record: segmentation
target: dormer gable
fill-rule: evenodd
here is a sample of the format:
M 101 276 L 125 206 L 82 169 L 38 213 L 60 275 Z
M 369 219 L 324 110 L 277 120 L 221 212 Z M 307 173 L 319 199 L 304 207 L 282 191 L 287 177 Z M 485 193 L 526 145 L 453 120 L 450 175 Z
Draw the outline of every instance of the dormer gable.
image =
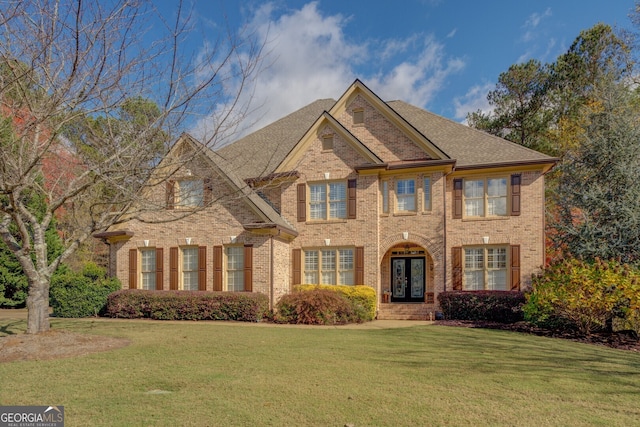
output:
M 158 165 L 147 186 L 148 191 L 158 192 L 165 188 L 164 196 L 166 213 L 176 217 L 185 217 L 200 210 L 219 205 L 243 203 L 253 215 L 251 222 L 244 224 L 245 228 L 253 230 L 266 229 L 276 229 L 284 232 L 285 236 L 296 236 L 297 232 L 274 208 L 245 182 L 236 176 L 230 163 L 188 134 L 183 133 L 177 140 L 169 152 Z M 133 219 L 130 211 L 129 216 Z
M 382 160 L 360 141 L 329 113 L 325 111 L 316 121 L 302 137 L 277 168 L 275 173 L 281 173 L 294 170 L 299 162 L 307 151 L 310 145 L 315 141 L 321 139 L 326 149 L 329 149 L 327 140 L 328 136 L 326 130 L 327 128 L 331 130 L 330 135 L 335 135 L 344 141 L 362 156 L 363 162 L 370 164 L 383 164 Z
M 357 97 L 361 97 L 387 120 L 400 132 L 425 152 L 425 157 L 434 160 L 445 160 L 450 158 L 446 153 L 419 131 L 403 117 L 399 114 L 358 79 L 353 83 L 337 101 L 328 112 L 332 117 L 339 117 L 348 112 L 352 119 L 353 126 L 366 126 L 366 118 L 360 108 L 356 108 L 351 111 L 347 111 Z

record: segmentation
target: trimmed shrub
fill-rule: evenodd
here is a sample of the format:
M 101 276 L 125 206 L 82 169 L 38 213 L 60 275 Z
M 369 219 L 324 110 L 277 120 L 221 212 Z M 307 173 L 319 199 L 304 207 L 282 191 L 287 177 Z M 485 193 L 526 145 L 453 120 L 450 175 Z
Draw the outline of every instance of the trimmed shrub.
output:
M 372 287 L 364 285 L 357 285 L 353 286 L 343 285 L 295 285 L 293 291 L 306 291 L 318 289 L 328 290 L 339 293 L 349 300 L 352 305 L 354 311 L 360 319 L 359 322 L 370 321 L 374 319 L 376 315 L 376 292 Z
M 359 316 L 355 313 L 353 305 L 345 296 L 338 292 L 317 287 L 317 288 L 296 292 L 282 296 L 277 304 L 277 311 L 273 318 L 274 322 L 279 323 L 307 324 L 312 325 L 331 325 L 352 323 L 361 321 Z
M 269 311 L 269 304 L 267 296 L 259 293 L 188 291 L 169 291 L 135 290 L 121 290 L 110 295 L 108 299 L 105 316 L 120 318 L 145 318 L 157 320 L 227 320 L 251 322 L 258 322 L 265 318 Z
M 511 291 L 449 291 L 438 294 L 438 300 L 445 319 L 450 320 L 461 320 L 488 321 L 504 323 L 514 323 L 523 319 L 522 307 L 525 302 L 525 298 L 523 292 Z
M 114 278 L 106 278 L 103 270 L 101 274 L 95 275 L 99 270 L 91 269 L 92 274 L 88 275 L 75 273 L 68 271 L 62 274 L 57 274 L 52 277 L 50 291 L 50 304 L 53 309 L 53 314 L 58 317 L 73 318 L 97 316 L 103 314 L 107 301 L 108 295 L 118 290 L 122 287 L 118 279 Z
M 595 332 L 613 330 L 614 320 L 621 325 L 621 329 L 633 329 L 638 333 L 640 314 L 640 272 L 615 261 L 603 261 L 596 259 L 594 263 L 574 259 L 557 261 L 533 279 L 531 292 L 527 296 L 527 303 L 523 308 L 526 320 L 544 328 L 555 329 L 574 329 L 585 335 Z

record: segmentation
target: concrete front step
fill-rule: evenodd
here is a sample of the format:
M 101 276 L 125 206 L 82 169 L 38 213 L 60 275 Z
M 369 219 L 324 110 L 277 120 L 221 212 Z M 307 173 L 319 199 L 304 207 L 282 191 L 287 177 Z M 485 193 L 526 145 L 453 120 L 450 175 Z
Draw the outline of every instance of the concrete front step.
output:
M 435 317 L 435 308 L 431 305 L 416 303 L 411 304 L 393 303 L 384 303 L 379 306 L 377 318 L 379 320 L 433 320 Z

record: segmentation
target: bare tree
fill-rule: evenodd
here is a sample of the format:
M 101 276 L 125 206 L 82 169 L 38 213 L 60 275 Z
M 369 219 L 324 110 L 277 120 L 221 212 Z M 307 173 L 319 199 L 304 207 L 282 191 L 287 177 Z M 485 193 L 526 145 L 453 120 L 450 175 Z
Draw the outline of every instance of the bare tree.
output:
M 49 329 L 48 310 L 50 279 L 57 267 L 74 252 L 84 240 L 121 220 L 126 206 L 144 206 L 146 210 L 161 208 L 157 204 L 140 200 L 142 187 L 174 138 L 191 122 L 204 115 L 213 113 L 215 130 L 205 145 L 212 145 L 241 119 L 248 106 L 240 102 L 260 64 L 261 48 L 249 34 L 236 35 L 229 31 L 197 53 L 183 45 L 194 33 L 190 16 L 178 5 L 171 20 L 164 19 L 151 3 L 144 0 L 12 0 L 0 3 L 0 237 L 19 261 L 29 281 L 27 333 L 40 333 Z M 63 253 L 54 259 L 47 259 L 45 231 L 55 216 L 63 217 L 66 222 Z M 38 213 L 27 205 L 35 195 L 47 201 Z M 164 168 L 180 167 L 165 163 Z

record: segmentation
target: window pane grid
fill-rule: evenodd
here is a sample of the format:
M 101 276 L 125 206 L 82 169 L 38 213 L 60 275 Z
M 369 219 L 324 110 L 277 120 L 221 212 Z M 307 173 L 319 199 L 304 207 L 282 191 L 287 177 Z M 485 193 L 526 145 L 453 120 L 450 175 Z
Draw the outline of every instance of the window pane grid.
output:
M 465 248 L 464 275 L 464 290 L 508 290 L 507 248 L 503 247 L 483 248 Z
M 397 180 L 396 191 L 397 205 L 398 211 L 415 211 L 415 181 L 412 179 L 408 179 L 404 180 Z
M 198 290 L 198 248 L 183 248 L 182 253 L 183 258 L 182 267 L 182 276 L 183 280 L 182 283 L 184 290 Z
M 183 207 L 196 206 L 203 206 L 203 181 L 199 180 L 182 180 L 178 182 L 179 195 L 178 200 L 179 200 L 178 205 Z
M 354 267 L 354 249 L 325 249 L 323 250 L 310 250 L 304 252 L 304 273 L 305 283 L 310 284 L 326 284 L 333 285 L 337 284 L 348 285 L 353 285 L 355 276 Z
M 498 216 L 507 216 L 508 183 L 506 178 L 488 178 L 485 180 L 464 180 L 465 215 L 471 217 Z
M 310 185 L 310 219 L 326 219 L 326 186 L 317 184 L 315 185 Z
M 334 183 L 309 184 L 310 199 L 309 203 L 310 217 L 313 220 L 339 219 L 347 217 L 347 192 L 346 183 L 342 182 L 332 182 Z
M 465 180 L 464 185 L 465 209 L 466 216 L 484 216 L 484 181 L 480 180 Z
M 156 276 L 155 272 L 156 268 L 156 252 L 154 248 L 150 250 L 141 250 L 141 281 L 142 289 L 150 290 L 154 290 L 156 287 Z
M 346 187 L 345 183 L 329 183 L 329 194 L 330 206 L 329 210 L 330 218 L 346 218 L 347 214 L 346 209 Z
M 227 290 L 237 292 L 244 291 L 244 247 L 240 246 L 231 246 L 226 248 L 227 260 Z

